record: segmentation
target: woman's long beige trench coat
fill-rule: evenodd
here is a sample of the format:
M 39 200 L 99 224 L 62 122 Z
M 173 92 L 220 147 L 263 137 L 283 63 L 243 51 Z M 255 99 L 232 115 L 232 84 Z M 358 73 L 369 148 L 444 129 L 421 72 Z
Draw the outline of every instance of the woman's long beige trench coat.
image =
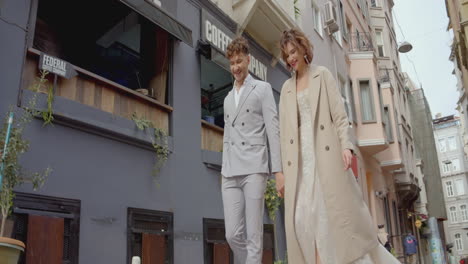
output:
M 314 140 L 316 159 L 316 166 L 321 185 L 329 223 L 329 235 L 335 243 L 338 264 L 346 264 L 351 263 L 363 256 L 378 245 L 376 229 L 367 206 L 363 200 L 362 193 L 351 170 L 345 171 L 341 153 L 345 149 L 355 149 L 349 137 L 349 125 L 347 115 L 344 108 L 344 103 L 331 73 L 325 67 L 311 65 L 308 70 L 311 107 L 315 108 L 312 116 Z M 297 240 L 294 221 L 296 204 L 299 149 L 298 142 L 298 115 L 296 95 L 296 80 L 295 75 L 284 83 L 281 93 L 279 110 L 280 116 L 281 147 L 283 170 L 285 177 L 285 224 L 287 240 L 288 262 L 292 264 L 306 264 Z

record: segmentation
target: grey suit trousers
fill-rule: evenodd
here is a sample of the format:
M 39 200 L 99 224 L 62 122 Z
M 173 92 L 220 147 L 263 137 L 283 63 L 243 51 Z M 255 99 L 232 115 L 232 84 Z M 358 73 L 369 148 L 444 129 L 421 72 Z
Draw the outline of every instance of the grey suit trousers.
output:
M 266 188 L 267 174 L 252 174 L 243 176 L 222 177 L 222 194 L 224 210 L 226 233 L 226 238 L 230 246 L 234 253 L 234 264 L 261 264 L 263 252 L 263 226 L 264 204 L 264 193 Z

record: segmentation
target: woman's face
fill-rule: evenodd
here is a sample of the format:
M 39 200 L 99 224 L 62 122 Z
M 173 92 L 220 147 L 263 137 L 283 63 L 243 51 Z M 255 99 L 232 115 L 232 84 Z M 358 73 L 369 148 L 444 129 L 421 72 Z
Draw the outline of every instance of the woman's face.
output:
M 288 42 L 286 46 L 287 62 L 293 70 L 294 69 L 297 73 L 297 71 L 301 71 L 306 65 L 304 57 L 305 55 L 305 51 L 304 53 L 303 49 L 299 48 L 294 44 L 290 42 Z

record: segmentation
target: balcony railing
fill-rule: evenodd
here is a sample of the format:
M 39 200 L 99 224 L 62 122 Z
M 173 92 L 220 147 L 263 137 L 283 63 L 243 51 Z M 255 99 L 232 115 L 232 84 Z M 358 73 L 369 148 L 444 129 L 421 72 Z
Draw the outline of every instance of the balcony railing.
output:
M 360 52 L 373 51 L 374 49 L 372 41 L 372 35 L 369 33 L 351 33 L 349 34 L 350 42 L 350 52 Z

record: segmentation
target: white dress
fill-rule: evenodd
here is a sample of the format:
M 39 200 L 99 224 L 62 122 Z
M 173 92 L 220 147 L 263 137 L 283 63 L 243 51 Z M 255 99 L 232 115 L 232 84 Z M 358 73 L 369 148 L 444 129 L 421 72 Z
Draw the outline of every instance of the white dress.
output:
M 300 150 L 299 155 L 298 186 L 298 192 L 296 198 L 295 229 L 299 244 L 305 260 L 307 264 L 316 264 L 316 248 L 322 264 L 337 264 L 333 238 L 330 236 L 326 209 L 321 188 L 320 183 L 315 164 L 315 159 L 312 122 L 312 108 L 308 99 L 309 88 L 307 88 L 297 93 L 297 99 L 299 118 L 299 138 Z M 360 259 L 350 264 L 400 264 L 400 262 L 389 253 L 381 244 L 366 255 Z

